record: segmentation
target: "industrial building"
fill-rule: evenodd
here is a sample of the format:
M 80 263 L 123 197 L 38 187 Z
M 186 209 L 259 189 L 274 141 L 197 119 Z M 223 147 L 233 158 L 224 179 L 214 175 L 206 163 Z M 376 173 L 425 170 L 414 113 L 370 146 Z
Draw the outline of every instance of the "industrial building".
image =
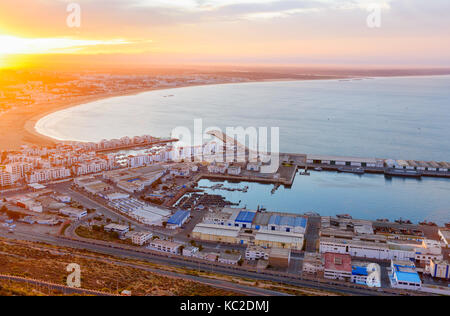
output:
M 196 225 L 192 233 L 193 238 L 201 240 L 217 242 L 234 243 L 238 243 L 239 239 L 239 235 L 240 229 L 239 227 L 230 226 L 226 226 L 200 223 Z
M 88 215 L 86 210 L 81 210 L 76 208 L 68 207 L 64 207 L 59 210 L 60 213 L 69 217 L 78 219 L 78 220 Z
M 334 253 L 347 254 L 351 255 L 352 257 L 369 258 L 381 260 L 389 260 L 393 259 L 400 260 L 414 260 L 416 255 L 414 246 L 406 244 L 386 243 L 380 243 L 367 241 L 343 239 L 325 237 L 321 237 L 320 240 L 319 253 L 325 253 L 330 252 Z
M 303 234 L 283 232 L 279 231 L 268 231 L 261 230 L 256 232 L 254 241 L 255 245 L 270 248 L 287 248 L 291 249 L 302 250 L 304 242 L 304 236 Z
M 312 155 L 311 155 L 307 155 L 307 164 L 320 164 L 341 166 L 364 167 L 384 167 L 384 161 L 380 159 L 370 158 L 341 157 L 337 156 Z
M 299 233 L 304 234 L 306 229 L 307 222 L 306 218 L 301 216 L 285 215 L 275 215 L 275 214 L 270 217 L 268 224 L 268 229 L 272 231 L 279 231 Z
M 410 290 L 421 290 L 422 283 L 415 266 L 411 261 L 404 261 L 392 260 L 390 270 L 389 277 L 391 285 L 394 288 Z
M 167 228 L 175 229 L 180 227 L 189 219 L 190 213 L 189 211 L 179 210 L 175 213 L 175 214 L 171 216 L 167 222 Z
M 127 225 L 121 225 L 113 223 L 104 226 L 104 230 L 107 232 L 115 232 L 119 234 L 120 236 L 124 236 L 125 234 L 129 232 L 129 226 Z

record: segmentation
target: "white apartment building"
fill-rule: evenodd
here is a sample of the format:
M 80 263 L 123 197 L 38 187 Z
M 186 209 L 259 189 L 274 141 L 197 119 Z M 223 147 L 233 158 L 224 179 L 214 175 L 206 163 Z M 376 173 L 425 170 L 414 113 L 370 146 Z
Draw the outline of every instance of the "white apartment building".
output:
M 302 272 L 304 273 L 311 274 L 315 274 L 323 271 L 324 269 L 324 261 L 322 257 L 322 254 L 318 253 L 305 252 L 303 262 Z
M 245 255 L 245 259 L 248 260 L 260 260 L 258 259 L 268 260 L 269 258 L 269 249 L 264 248 L 259 246 L 251 245 L 249 245 L 246 250 Z
M 4 166 L 4 171 L 5 171 L 11 174 L 16 178 L 18 179 L 23 178 L 25 177 L 26 173 L 30 172 L 33 168 L 32 164 L 31 163 L 21 162 L 14 162 L 16 163 L 11 163 Z
M 16 180 L 11 173 L 5 172 L 2 170 L 0 170 L 0 186 L 8 186 L 13 185 L 16 181 Z
M 199 247 L 189 246 L 182 249 L 182 255 L 188 257 L 192 257 L 196 255 L 199 251 Z
M 177 254 L 179 254 L 180 250 L 180 247 L 183 245 L 180 243 L 163 240 L 160 240 L 156 239 L 152 241 L 149 244 L 148 248 L 150 249 L 168 253 Z
M 41 169 L 31 171 L 27 176 L 27 182 L 30 183 L 37 183 L 55 180 L 67 178 L 71 176 L 71 174 L 70 170 L 64 167 L 59 168 Z
M 133 244 L 139 245 L 141 246 L 145 244 L 150 240 L 152 239 L 153 235 L 151 232 L 135 232 L 134 234 L 133 232 L 131 239 Z

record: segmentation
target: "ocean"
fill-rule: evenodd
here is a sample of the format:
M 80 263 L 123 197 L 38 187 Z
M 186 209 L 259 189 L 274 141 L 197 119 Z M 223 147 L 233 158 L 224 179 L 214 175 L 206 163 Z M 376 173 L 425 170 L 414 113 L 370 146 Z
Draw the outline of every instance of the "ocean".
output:
M 203 119 L 203 128 L 215 126 L 224 130 L 228 127 L 280 127 L 280 148 L 281 152 L 419 160 L 450 161 L 450 76 L 430 76 L 426 77 L 397 77 L 356 80 L 326 80 L 247 83 L 202 86 L 152 91 L 135 95 L 110 98 L 56 112 L 41 119 L 36 125 L 36 130 L 45 135 L 63 140 L 97 141 L 107 139 L 146 134 L 165 137 L 169 136 L 173 128 L 183 126 L 193 130 L 194 119 Z M 249 206 L 265 205 L 268 209 L 299 212 L 314 210 L 320 213 L 347 213 L 364 218 L 385 217 L 390 218 L 431 219 L 439 222 L 450 221 L 450 181 L 441 179 L 405 180 L 386 180 L 380 175 L 338 175 L 331 173 L 314 173 L 308 180 L 298 176 L 292 188 L 277 192 L 271 198 L 279 202 L 265 201 L 262 193 L 248 199 Z M 267 189 L 254 188 L 257 193 Z

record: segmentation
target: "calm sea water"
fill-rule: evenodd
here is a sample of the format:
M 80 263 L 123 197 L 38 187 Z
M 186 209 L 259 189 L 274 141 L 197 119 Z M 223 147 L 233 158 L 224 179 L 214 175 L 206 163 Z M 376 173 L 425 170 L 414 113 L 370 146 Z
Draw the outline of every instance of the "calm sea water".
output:
M 92 141 L 146 134 L 158 136 L 169 136 L 174 127 L 183 126 L 193 129 L 193 119 L 202 118 L 205 127 L 216 126 L 221 128 L 239 126 L 248 127 L 255 126 L 280 127 L 281 140 L 280 145 L 282 151 L 288 152 L 352 156 L 425 160 L 450 160 L 450 76 L 425 77 L 379 78 L 369 80 L 351 81 L 330 80 L 324 81 L 269 82 L 204 86 L 147 92 L 138 95 L 110 98 L 68 109 L 49 115 L 38 122 L 36 127 L 39 132 L 58 139 Z
M 204 86 L 155 91 L 135 95 L 102 100 L 54 113 L 40 120 L 36 126 L 37 131 L 46 135 L 63 140 L 97 141 L 107 139 L 146 134 L 168 137 L 174 127 L 183 126 L 193 129 L 193 119 L 203 118 L 204 127 L 215 126 L 224 129 L 229 126 L 257 127 L 261 126 L 280 127 L 280 150 L 287 152 L 404 159 L 450 161 L 450 76 L 426 77 L 377 78 L 373 79 L 345 81 L 336 80 L 322 81 L 270 82 Z M 274 195 L 270 195 L 271 186 L 250 183 L 251 191 L 240 198 L 239 193 L 231 193 L 234 201 L 243 200 L 248 207 L 256 208 L 260 204 L 271 210 L 302 212 L 313 210 L 322 214 L 351 213 L 354 217 L 371 218 L 387 217 L 391 219 L 402 217 L 417 221 L 425 218 L 438 222 L 450 221 L 450 181 L 437 179 L 412 180 L 408 179 L 394 179 L 390 181 L 379 175 L 357 175 L 325 173 L 314 173 L 309 177 L 299 176 L 291 189 L 280 188 Z
M 250 209 L 255 209 L 259 206 L 263 206 L 270 211 L 294 213 L 302 213 L 313 211 L 325 216 L 333 216 L 339 214 L 349 214 L 356 218 L 373 219 L 386 218 L 393 220 L 400 218 L 407 219 L 417 223 L 425 219 L 441 224 L 450 222 L 450 180 L 423 178 L 422 180 L 398 178 L 388 179 L 381 175 L 366 174 L 361 176 L 343 173 L 327 172 L 316 172 L 312 171 L 310 176 L 297 176 L 291 188 L 281 187 L 272 195 L 273 185 L 254 183 L 239 183 L 219 182 L 228 188 L 242 188 L 249 185 L 248 193 L 206 189 L 205 192 L 224 196 L 228 200 Z M 199 186 L 205 186 L 210 187 L 218 182 L 214 182 L 204 179 L 199 182 Z

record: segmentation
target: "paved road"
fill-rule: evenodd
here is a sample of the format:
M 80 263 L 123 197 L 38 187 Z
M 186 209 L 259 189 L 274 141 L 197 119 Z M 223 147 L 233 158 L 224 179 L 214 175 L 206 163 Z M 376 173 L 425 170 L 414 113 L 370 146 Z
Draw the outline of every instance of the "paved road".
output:
M 261 280 L 308 288 L 319 290 L 334 291 L 345 294 L 354 295 L 381 295 L 381 293 L 369 290 L 337 285 L 327 284 L 292 277 L 282 276 L 243 270 L 233 266 L 222 266 L 216 265 L 206 262 L 196 262 L 188 261 L 182 257 L 167 257 L 162 254 L 160 255 L 148 253 L 143 253 L 131 250 L 120 248 L 116 248 L 74 240 L 70 240 L 53 236 L 30 233 L 18 232 L 11 234 L 0 230 L 0 236 L 7 238 L 11 238 L 39 242 L 43 242 L 55 245 L 88 250 L 94 252 L 120 257 L 146 261 L 164 265 L 170 265 L 178 267 L 196 270 L 210 271 L 231 276 Z

